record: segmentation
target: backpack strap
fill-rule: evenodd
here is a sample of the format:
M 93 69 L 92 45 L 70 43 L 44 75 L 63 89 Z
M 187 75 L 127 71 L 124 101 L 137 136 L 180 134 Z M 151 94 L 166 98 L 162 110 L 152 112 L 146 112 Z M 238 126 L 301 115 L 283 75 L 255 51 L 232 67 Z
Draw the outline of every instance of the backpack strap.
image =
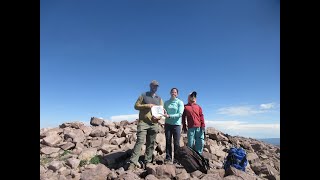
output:
M 207 170 L 211 168 L 209 162 L 209 160 L 203 157 L 200 153 L 193 149 L 187 146 L 187 147 L 197 154 L 200 158 L 204 165 L 205 171 L 206 174 L 207 172 Z

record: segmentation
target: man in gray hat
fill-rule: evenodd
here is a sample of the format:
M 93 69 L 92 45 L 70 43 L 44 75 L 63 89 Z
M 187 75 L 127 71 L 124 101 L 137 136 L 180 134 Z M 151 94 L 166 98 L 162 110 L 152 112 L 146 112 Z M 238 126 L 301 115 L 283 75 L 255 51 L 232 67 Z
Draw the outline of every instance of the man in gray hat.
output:
M 150 91 L 141 94 L 133 107 L 137 110 L 139 110 L 139 118 L 137 128 L 137 140 L 135 145 L 133 151 L 132 155 L 130 159 L 130 165 L 128 166 L 128 170 L 131 170 L 138 166 L 139 166 L 138 160 L 141 152 L 141 148 L 146 139 L 146 150 L 144 162 L 145 165 L 152 162 L 152 158 L 156 136 L 158 132 L 158 122 L 162 117 L 156 117 L 152 115 L 151 110 L 152 107 L 157 105 L 159 106 L 163 106 L 163 101 L 160 96 L 156 95 L 157 88 L 159 87 L 159 83 L 153 79 L 150 84 Z

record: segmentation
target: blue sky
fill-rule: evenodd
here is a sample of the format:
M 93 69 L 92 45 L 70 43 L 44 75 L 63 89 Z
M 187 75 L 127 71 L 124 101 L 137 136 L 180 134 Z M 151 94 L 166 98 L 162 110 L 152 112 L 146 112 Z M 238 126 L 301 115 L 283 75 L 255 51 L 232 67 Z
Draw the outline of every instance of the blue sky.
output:
M 229 134 L 257 138 L 267 138 L 280 137 L 280 0 L 274 0 L 209 0 L 198 1 L 184 0 L 134 0 L 111 0 L 107 1 L 99 0 L 92 1 L 84 0 L 64 0 L 46 1 L 40 0 L 40 127 L 55 127 L 64 122 L 81 121 L 88 123 L 93 116 L 115 121 L 124 120 L 134 120 L 139 112 L 132 107 L 141 93 L 149 90 L 149 82 L 154 79 L 161 83 L 157 93 L 166 101 L 170 98 L 169 90 L 173 87 L 178 87 L 180 99 L 187 103 L 187 95 L 194 90 L 198 92 L 198 103 L 203 109 L 207 127 L 211 126 Z

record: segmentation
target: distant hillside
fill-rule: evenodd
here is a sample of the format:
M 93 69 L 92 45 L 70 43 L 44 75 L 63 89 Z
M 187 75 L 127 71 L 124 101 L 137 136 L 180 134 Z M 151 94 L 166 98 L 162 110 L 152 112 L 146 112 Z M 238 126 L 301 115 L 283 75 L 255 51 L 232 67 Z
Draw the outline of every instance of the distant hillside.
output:
M 267 138 L 263 139 L 258 139 L 264 142 L 269 143 L 273 145 L 280 146 L 280 138 Z

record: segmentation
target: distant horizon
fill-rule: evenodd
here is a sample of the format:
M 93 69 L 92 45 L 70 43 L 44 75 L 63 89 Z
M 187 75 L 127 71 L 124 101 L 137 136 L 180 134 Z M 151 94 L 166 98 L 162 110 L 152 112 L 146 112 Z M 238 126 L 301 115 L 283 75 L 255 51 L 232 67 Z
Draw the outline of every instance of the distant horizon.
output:
M 226 134 L 228 134 L 232 136 L 239 136 L 249 138 L 253 138 L 258 140 L 267 139 L 280 139 L 280 137 L 261 137 L 257 136 L 259 137 L 244 136 L 240 134 L 238 134 L 228 133 L 221 130 L 216 127 L 212 126 L 208 126 L 205 128 L 211 127 L 215 128 L 217 130 L 222 132 Z M 58 124 L 45 127 L 40 127 L 40 130 L 46 128 L 56 128 L 63 124 L 64 123 L 80 122 L 87 126 L 93 126 L 90 123 L 90 119 L 87 121 L 69 121 L 61 123 Z M 123 120 L 119 120 L 111 121 L 113 120 L 104 119 L 100 117 L 95 117 L 98 118 L 105 120 L 105 121 L 118 122 L 122 121 Z M 130 120 L 132 121 L 127 120 L 128 122 L 132 122 L 136 120 Z M 206 121 L 205 121 L 206 123 L 208 122 Z
M 267 138 L 257 139 L 263 141 L 264 142 L 279 146 L 280 146 L 280 137 L 278 138 Z
M 169 0 L 155 1 L 144 0 L 94 1 L 57 0 L 53 1 L 41 0 L 40 7 L 40 127 L 57 126 L 62 123 L 76 121 L 90 121 L 90 117 L 101 117 L 107 120 L 133 120 L 138 118 L 138 111 L 134 109 L 134 104 L 140 94 L 149 90 L 149 85 L 152 80 L 157 80 L 160 84 L 157 93 L 165 101 L 170 98 L 170 89 L 174 87 L 179 89 L 178 96 L 186 105 L 188 94 L 193 91 L 197 91 L 197 102 L 202 108 L 207 127 L 211 126 L 229 134 L 255 138 L 268 137 L 280 137 L 280 0 L 256 1 L 249 0 L 209 1 L 196 1 L 192 0 L 176 1 Z

